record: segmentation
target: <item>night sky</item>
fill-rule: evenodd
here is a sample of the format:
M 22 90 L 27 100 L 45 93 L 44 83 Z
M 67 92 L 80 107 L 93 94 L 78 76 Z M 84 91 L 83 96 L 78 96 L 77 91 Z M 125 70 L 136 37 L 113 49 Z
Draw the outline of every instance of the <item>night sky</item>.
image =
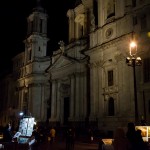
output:
M 24 51 L 24 46 L 23 41 L 26 37 L 27 31 L 27 17 L 32 13 L 32 9 L 36 6 L 36 0 L 9 0 L 5 1 L 2 1 L 0 5 L 0 19 L 1 19 L 0 23 L 1 33 L 0 31 L 1 36 L 1 40 L 0 44 L 1 48 L 0 53 L 1 51 L 0 58 L 0 64 L 1 72 L 10 68 L 11 68 L 11 60 L 14 56 L 23 51 Z M 58 47 L 58 42 L 63 39 L 65 43 L 67 43 L 68 37 L 68 19 L 66 15 L 68 9 L 73 8 L 74 8 L 75 4 L 75 0 L 42 0 L 41 4 L 43 8 L 47 11 L 49 17 L 48 20 L 48 37 L 50 40 L 48 43 L 48 54 L 51 54 L 54 49 L 55 51 Z

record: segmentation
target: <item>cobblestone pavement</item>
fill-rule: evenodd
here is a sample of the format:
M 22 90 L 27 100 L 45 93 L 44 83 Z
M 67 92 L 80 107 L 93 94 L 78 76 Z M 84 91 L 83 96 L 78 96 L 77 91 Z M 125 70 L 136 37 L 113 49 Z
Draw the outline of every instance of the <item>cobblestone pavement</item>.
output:
M 54 143 L 50 144 L 52 143 L 43 143 L 39 144 L 39 146 L 35 149 L 38 150 L 66 150 L 66 144 L 64 139 L 56 139 Z M 75 141 L 74 148 L 74 150 L 98 150 L 98 142 L 89 142 L 85 141 L 87 142 L 79 141 Z M 70 150 L 72 150 L 71 148 Z
M 28 144 L 21 144 L 13 143 L 3 142 L 0 144 L 4 145 L 4 150 L 66 150 L 66 142 L 64 138 L 56 138 L 54 142 L 55 143 L 51 143 L 47 141 L 45 142 L 33 144 L 32 147 L 31 146 L 30 149 Z M 75 141 L 74 148 L 75 149 L 68 149 L 71 150 L 98 150 L 98 142 L 88 142 L 84 139 L 86 138 L 81 138 L 79 141 L 79 139 Z
M 64 141 L 62 142 L 54 142 L 53 144 L 45 143 L 44 145 L 44 143 L 40 145 L 35 149 L 40 150 L 66 150 L 66 145 Z M 88 143 L 75 142 L 74 149 L 75 150 L 98 150 L 98 144 L 94 143 L 96 144 Z

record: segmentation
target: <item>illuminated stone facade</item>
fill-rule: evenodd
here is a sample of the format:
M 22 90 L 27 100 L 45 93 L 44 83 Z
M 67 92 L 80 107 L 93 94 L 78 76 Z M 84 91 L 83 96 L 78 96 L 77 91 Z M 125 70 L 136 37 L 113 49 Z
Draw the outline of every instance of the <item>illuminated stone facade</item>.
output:
M 69 9 L 67 13 L 69 28 L 68 27 L 69 35 L 68 39 L 69 45 L 60 40 L 60 49 L 54 51 L 51 60 L 46 56 L 47 33 L 46 29 L 47 19 L 47 15 L 41 12 L 37 13 L 38 9 L 29 16 L 28 21 L 28 35 L 24 42 L 25 44 L 25 51 L 14 58 L 14 72 L 21 73 L 17 78 L 16 95 L 18 95 L 18 109 L 25 110 L 35 116 L 37 120 L 42 121 L 48 119 L 50 124 L 68 125 L 69 122 L 79 126 L 88 126 L 92 125 L 97 127 L 104 131 L 111 131 L 120 126 L 126 127 L 127 123 L 134 120 L 134 101 L 133 68 L 128 66 L 126 63 L 126 57 L 129 56 L 129 44 L 131 40 L 135 40 L 138 45 L 138 51 L 137 56 L 142 57 L 142 66 L 136 66 L 137 89 L 139 120 L 144 117 L 149 124 L 150 118 L 150 68 L 150 44 L 149 46 L 150 37 L 148 33 L 150 32 L 150 4 L 149 0 L 130 0 L 126 1 L 118 0 L 82 0 L 82 3 L 78 5 L 73 9 Z M 22 65 L 18 68 L 15 65 L 19 59 Z
M 126 57 L 129 56 L 129 44 L 131 40 L 135 40 L 138 45 L 138 51 L 137 55 L 141 57 L 144 65 L 136 67 L 137 89 L 139 119 L 139 123 L 143 115 L 148 122 L 150 120 L 149 115 L 150 105 L 149 107 L 150 99 L 149 100 L 150 92 L 150 77 L 146 77 L 146 69 L 149 70 L 148 64 L 150 64 L 150 50 L 148 33 L 150 29 L 149 19 L 149 1 L 139 1 L 133 2 L 130 0 L 125 2 L 120 0 L 116 1 L 106 1 L 100 0 L 96 1 L 86 0 L 82 0 L 82 3 L 73 9 L 68 10 L 67 14 L 69 21 L 69 40 L 70 44 L 64 46 L 62 50 L 61 49 L 54 53 L 52 58 L 54 65 L 49 66 L 50 79 L 52 86 L 52 112 L 49 121 L 52 122 L 60 122 L 62 125 L 67 122 L 75 122 L 73 124 L 96 125 L 103 130 L 112 130 L 119 126 L 126 126 L 128 122 L 133 121 L 134 123 L 134 96 L 133 68 L 128 66 L 126 63 Z

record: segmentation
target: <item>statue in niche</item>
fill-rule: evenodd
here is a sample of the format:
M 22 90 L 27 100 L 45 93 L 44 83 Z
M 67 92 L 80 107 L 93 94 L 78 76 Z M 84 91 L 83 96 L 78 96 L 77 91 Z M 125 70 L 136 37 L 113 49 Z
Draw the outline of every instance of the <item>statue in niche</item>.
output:
M 107 18 L 109 18 L 115 15 L 115 0 L 107 0 Z
M 60 49 L 64 54 L 64 45 L 65 45 L 64 41 L 59 41 L 58 44 L 60 45 Z

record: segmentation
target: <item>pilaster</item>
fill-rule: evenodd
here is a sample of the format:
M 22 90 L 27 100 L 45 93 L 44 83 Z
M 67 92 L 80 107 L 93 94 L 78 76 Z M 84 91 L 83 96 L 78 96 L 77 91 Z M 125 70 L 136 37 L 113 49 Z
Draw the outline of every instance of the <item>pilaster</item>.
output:
M 61 96 L 59 88 L 60 90 L 60 82 L 58 82 L 57 87 L 57 93 L 56 106 L 57 108 L 56 109 L 57 111 L 56 118 L 58 122 L 60 118 L 60 114 L 61 104 L 60 106 Z
M 90 82 L 91 88 L 90 86 L 91 95 L 90 93 L 91 98 L 89 99 L 91 99 L 90 104 L 91 108 L 90 111 L 91 109 L 90 116 L 90 120 L 93 120 L 95 117 L 95 103 L 96 105 L 95 100 L 95 86 L 97 83 L 96 79 L 95 78 L 95 73 L 96 69 L 95 71 L 95 66 L 96 65 L 92 64 L 90 66 L 90 74 L 91 78 Z
M 50 121 L 55 121 L 56 113 L 56 90 L 57 92 L 56 87 L 56 83 L 57 83 L 55 79 L 53 82 L 52 80 L 52 92 L 51 105 L 51 117 Z
M 75 102 L 75 75 L 73 75 L 75 74 L 71 75 L 70 79 L 71 77 L 71 98 L 70 101 L 71 99 L 70 104 L 70 120 L 74 118 L 75 112 L 75 106 L 74 108 Z
M 69 42 L 72 42 L 75 38 L 75 21 L 74 23 L 75 16 L 74 12 L 71 8 L 67 13 L 67 15 L 69 18 Z
M 79 102 L 80 98 L 79 96 L 80 94 L 80 86 L 79 81 L 80 83 L 79 76 L 77 73 L 75 76 L 76 81 L 75 86 L 75 118 L 78 119 L 79 119 L 80 109 L 80 100 Z

